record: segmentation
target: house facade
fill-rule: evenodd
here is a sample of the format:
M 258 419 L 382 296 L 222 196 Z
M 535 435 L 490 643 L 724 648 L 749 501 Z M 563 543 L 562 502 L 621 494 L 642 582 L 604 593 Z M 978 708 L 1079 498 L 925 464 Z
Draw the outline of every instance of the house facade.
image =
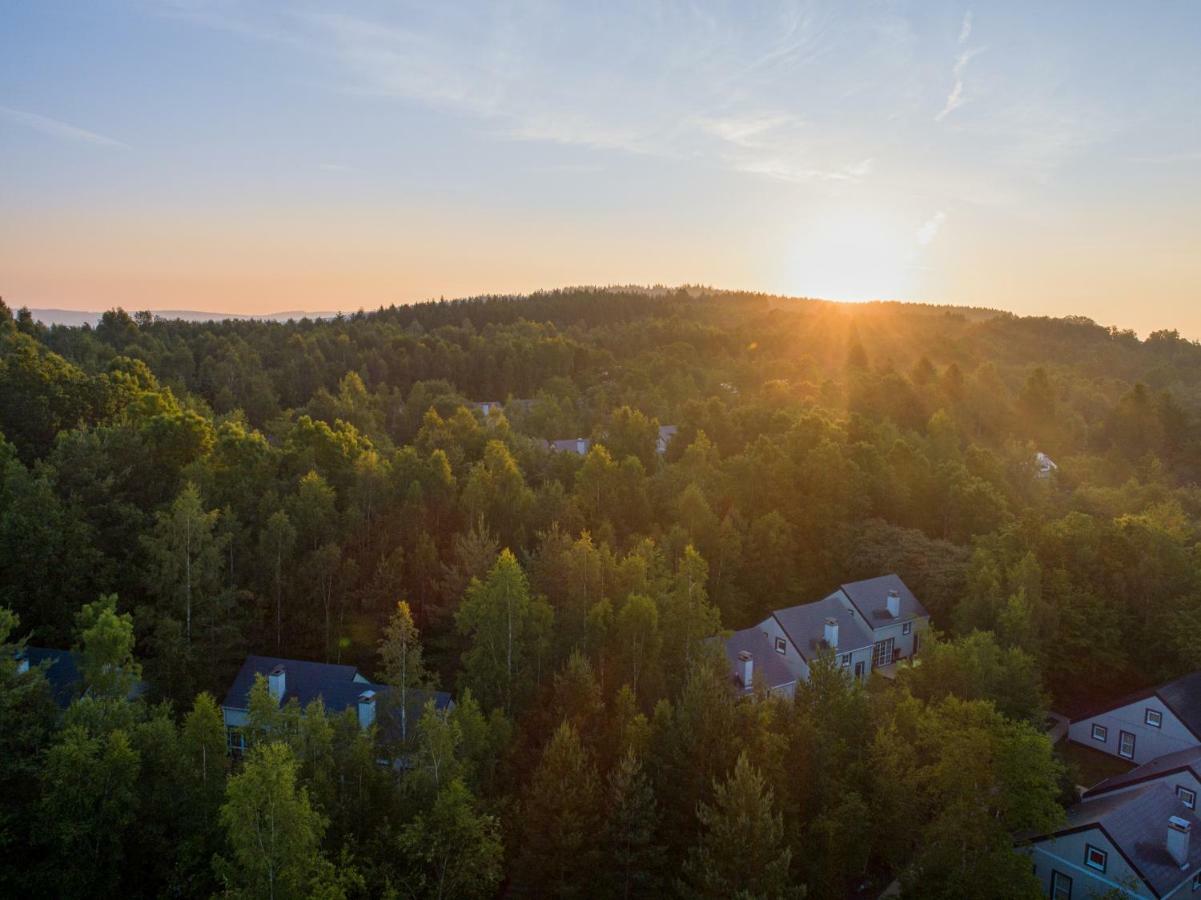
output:
M 1163 756 L 1201 746 L 1201 671 L 1074 716 L 1068 731 L 1069 740 L 1138 764 L 1146 763 Z
M 920 634 L 929 627 L 929 614 L 898 576 L 892 574 L 842 585 L 836 591 L 818 601 L 777 610 L 759 624 L 733 633 L 724 640 L 724 650 L 731 669 L 731 679 L 738 693 L 750 694 L 757 681 L 772 692 L 791 697 L 798 681 L 808 681 L 810 664 L 823 652 L 830 652 L 847 675 L 863 682 L 874 671 L 915 655 L 920 647 Z
M 249 696 L 258 674 L 266 678 L 271 695 L 280 707 L 295 699 L 302 709 L 315 700 L 321 699 L 327 711 L 338 714 L 350 708 L 356 711 L 360 727 L 365 729 L 376 726 L 392 737 L 411 736 L 427 701 L 432 699 L 439 710 L 453 706 L 449 693 L 436 691 L 410 690 L 404 710 L 397 704 L 387 702 L 393 687 L 372 682 L 352 666 L 261 656 L 248 656 L 221 704 L 229 751 L 236 753 L 244 752 L 246 745 L 244 731 L 249 715 Z
M 1037 836 L 1018 849 L 1030 856 L 1034 872 L 1043 884 L 1045 895 L 1056 900 L 1081 900 L 1103 896 L 1139 898 L 1190 897 L 1201 890 L 1201 840 L 1197 840 L 1201 823 L 1165 779 L 1146 781 L 1123 790 L 1107 791 L 1088 797 L 1069 810 L 1066 825 L 1053 833 Z

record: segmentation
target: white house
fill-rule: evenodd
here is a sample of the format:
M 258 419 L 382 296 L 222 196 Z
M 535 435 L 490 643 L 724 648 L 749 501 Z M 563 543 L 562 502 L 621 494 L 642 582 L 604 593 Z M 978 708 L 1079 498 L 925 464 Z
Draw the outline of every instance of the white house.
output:
M 898 576 L 893 574 L 843 585 L 822 600 L 778 610 L 755 626 L 732 633 L 723 643 L 734 685 L 741 694 L 749 694 L 757 679 L 773 692 L 791 696 L 798 681 L 808 681 L 810 664 L 823 652 L 832 652 L 839 666 L 857 680 L 865 680 L 871 671 L 918 653 L 921 632 L 929 627 L 929 614 Z
M 1101 796 L 1131 791 L 1149 783 L 1160 782 L 1166 783 L 1187 810 L 1194 811 L 1201 792 L 1201 747 L 1196 747 L 1162 756 L 1126 772 L 1107 778 L 1085 792 L 1083 798 L 1087 800 L 1095 799 Z
M 1163 898 L 1192 896 L 1201 890 L 1201 842 L 1193 833 L 1201 830 L 1201 822 L 1165 779 L 1147 781 L 1121 790 L 1104 791 L 1077 804 L 1068 813 L 1066 825 L 1053 833 L 1034 837 L 1019 849 L 1030 856 L 1036 876 L 1042 881 L 1047 896 L 1056 900 L 1078 900 L 1095 897 Z
M 1068 733 L 1069 739 L 1097 750 L 1141 764 L 1169 754 L 1201 746 L 1201 672 L 1196 672 L 1154 688 L 1130 695 L 1073 717 Z

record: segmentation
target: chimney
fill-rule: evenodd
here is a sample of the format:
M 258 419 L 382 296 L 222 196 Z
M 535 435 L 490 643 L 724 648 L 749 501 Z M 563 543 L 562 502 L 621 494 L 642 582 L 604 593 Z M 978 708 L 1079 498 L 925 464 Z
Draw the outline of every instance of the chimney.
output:
M 825 619 L 824 628 L 824 640 L 829 647 L 837 649 L 838 645 L 839 624 L 835 618 L 830 617 Z
M 753 656 L 749 651 L 743 650 L 738 654 L 739 664 L 739 673 L 742 684 L 746 688 L 751 688 L 753 681 Z
M 1176 816 L 1170 816 L 1168 824 L 1166 846 L 1168 853 L 1181 869 L 1186 869 L 1188 865 L 1191 823 L 1184 819 Z
M 899 592 L 894 589 L 888 591 L 887 600 L 887 608 L 889 615 L 893 618 L 899 618 L 900 614 L 900 601 Z
M 271 671 L 268 677 L 269 691 L 271 695 L 278 703 L 282 703 L 286 690 L 286 672 L 283 664 L 278 664 Z
M 374 691 L 367 690 L 358 696 L 358 718 L 361 729 L 366 730 L 375 722 L 376 714 L 375 701 L 376 695 Z

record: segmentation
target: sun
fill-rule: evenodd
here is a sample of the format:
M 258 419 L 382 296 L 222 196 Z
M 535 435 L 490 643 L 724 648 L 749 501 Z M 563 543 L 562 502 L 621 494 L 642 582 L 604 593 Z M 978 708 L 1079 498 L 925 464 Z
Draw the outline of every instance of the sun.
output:
M 816 217 L 796 233 L 790 255 L 787 278 L 792 292 L 803 296 L 842 301 L 861 301 L 877 299 L 895 299 L 911 296 L 915 281 L 917 244 L 912 226 L 886 214 L 871 212 L 843 210 Z

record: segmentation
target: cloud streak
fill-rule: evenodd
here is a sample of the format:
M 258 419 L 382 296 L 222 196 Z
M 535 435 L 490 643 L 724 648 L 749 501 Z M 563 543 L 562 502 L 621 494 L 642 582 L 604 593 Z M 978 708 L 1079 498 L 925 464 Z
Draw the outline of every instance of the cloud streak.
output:
M 963 19 L 957 42 L 962 49 L 957 55 L 952 69 L 953 84 L 941 110 L 934 117 L 934 122 L 941 122 L 964 103 L 964 77 L 969 62 L 976 56 L 983 52 L 985 48 L 965 48 L 973 30 L 973 13 L 968 10 Z
M 71 142 L 109 147 L 128 148 L 127 144 L 95 132 L 49 117 L 0 105 L 0 118 L 22 125 L 49 136 Z
M 919 228 L 917 234 L 917 241 L 922 246 L 928 246 L 936 237 L 946 220 L 946 215 L 942 210 L 938 211 Z

